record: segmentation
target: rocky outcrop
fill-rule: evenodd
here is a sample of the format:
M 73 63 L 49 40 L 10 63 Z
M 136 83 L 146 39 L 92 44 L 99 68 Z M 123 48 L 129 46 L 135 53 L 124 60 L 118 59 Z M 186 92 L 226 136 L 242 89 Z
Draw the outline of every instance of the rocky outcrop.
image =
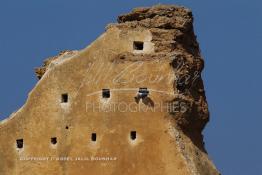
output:
M 123 23 L 129 22 L 135 24 L 137 24 L 143 27 L 149 28 L 170 29 L 177 29 L 185 31 L 191 26 L 192 26 L 192 12 L 188 9 L 183 7 L 173 6 L 162 5 L 158 5 L 151 8 L 138 8 L 134 9 L 131 13 L 125 14 L 118 17 L 118 21 L 120 24 Z
M 177 126 L 195 141 L 201 150 L 204 150 L 204 145 L 201 133 L 209 119 L 209 114 L 201 74 L 205 63 L 201 57 L 198 43 L 194 34 L 193 25 L 193 16 L 191 11 L 185 7 L 162 5 L 152 7 L 146 8 L 139 8 L 135 9 L 130 13 L 119 16 L 118 19 L 119 24 L 114 24 L 109 26 L 113 26 L 123 30 L 138 30 L 142 28 L 149 29 L 152 34 L 152 43 L 154 43 L 154 54 L 149 54 L 139 55 L 127 53 L 119 55 L 120 59 L 131 61 L 161 59 L 171 59 L 170 64 L 175 74 L 176 78 L 173 85 L 174 87 L 174 93 L 179 96 L 169 102 L 171 107 L 173 103 L 181 103 L 186 105 L 187 109 L 187 113 L 178 113 L 174 114 L 171 110 L 170 114 L 175 118 Z

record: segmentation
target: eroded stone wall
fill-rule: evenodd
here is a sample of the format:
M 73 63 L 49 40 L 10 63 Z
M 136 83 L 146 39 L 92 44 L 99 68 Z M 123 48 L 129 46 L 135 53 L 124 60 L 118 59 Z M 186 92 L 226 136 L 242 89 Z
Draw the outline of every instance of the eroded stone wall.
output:
M 104 34 L 86 48 L 80 51 L 66 51 L 46 61 L 42 67 L 36 69 L 36 74 L 40 80 L 30 93 L 26 103 L 23 107 L 0 124 L 0 174 L 6 175 L 59 174 L 78 174 L 117 175 L 128 174 L 133 175 L 194 174 L 207 175 L 219 174 L 213 164 L 209 159 L 205 150 L 201 132 L 208 121 L 209 115 L 201 74 L 204 64 L 193 29 L 193 17 L 191 11 L 187 8 L 175 6 L 158 5 L 148 8 L 138 8 L 127 14 L 119 16 L 118 23 L 108 25 Z M 139 93 L 139 88 L 147 88 L 149 94 Z M 28 158 L 41 158 L 44 160 L 32 160 Z

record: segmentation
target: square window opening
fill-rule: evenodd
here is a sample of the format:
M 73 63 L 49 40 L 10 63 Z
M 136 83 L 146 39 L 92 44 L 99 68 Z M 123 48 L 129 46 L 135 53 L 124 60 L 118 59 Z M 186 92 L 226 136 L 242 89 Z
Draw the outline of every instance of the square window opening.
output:
M 92 133 L 91 138 L 91 139 L 94 143 L 97 139 L 97 137 L 96 133 Z
M 57 143 L 57 139 L 58 138 L 55 137 L 51 138 L 51 143 L 54 145 L 58 144 Z
M 137 135 L 136 131 L 132 131 L 131 130 L 130 135 L 131 140 L 136 140 L 137 136 Z
M 64 94 L 62 94 L 61 97 L 61 102 L 64 103 L 68 103 L 68 98 L 69 100 L 68 95 L 67 93 Z
M 110 89 L 102 89 L 102 97 L 105 98 L 110 98 Z
M 134 41 L 133 44 L 133 49 L 136 50 L 143 50 L 144 48 L 144 42 L 138 41 Z
M 23 147 L 23 139 L 17 139 L 16 141 L 17 147 L 18 149 L 22 149 Z
M 149 90 L 146 88 L 139 88 L 138 95 L 140 98 L 144 98 L 148 96 L 149 94 Z
M 143 88 L 139 88 L 139 92 L 142 93 L 149 93 L 148 89 L 144 87 Z

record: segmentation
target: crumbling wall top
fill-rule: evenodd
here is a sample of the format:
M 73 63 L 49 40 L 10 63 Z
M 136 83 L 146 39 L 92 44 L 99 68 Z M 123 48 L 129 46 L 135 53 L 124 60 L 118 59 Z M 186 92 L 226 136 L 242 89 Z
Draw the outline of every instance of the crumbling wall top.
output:
M 132 11 L 132 12 L 126 14 L 120 15 L 118 18 L 118 25 L 124 24 L 123 23 L 131 25 L 137 25 L 142 27 L 151 28 L 175 29 L 183 30 L 189 30 L 192 25 L 193 20 L 193 16 L 191 10 L 187 8 L 173 5 L 156 5 L 156 6 L 144 8 L 137 8 Z

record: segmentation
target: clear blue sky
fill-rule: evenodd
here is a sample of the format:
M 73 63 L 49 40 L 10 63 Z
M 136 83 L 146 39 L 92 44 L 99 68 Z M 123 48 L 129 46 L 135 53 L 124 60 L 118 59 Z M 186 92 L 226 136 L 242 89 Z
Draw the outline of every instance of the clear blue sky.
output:
M 43 59 L 57 54 L 60 50 L 71 49 L 80 49 L 85 47 L 103 32 L 106 24 L 116 21 L 117 15 L 130 11 L 133 7 L 142 6 L 148 6 L 159 3 L 184 5 L 192 9 L 195 17 L 195 31 L 198 37 L 206 64 L 203 74 L 208 101 L 211 114 L 211 121 L 204 131 L 206 146 L 211 158 L 223 175 L 257 175 L 262 174 L 262 114 L 261 109 L 262 89 L 261 72 L 262 60 L 261 56 L 262 48 L 262 0 L 221 0 L 217 1 L 205 0 L 198 1 L 194 0 L 166 0 L 158 1 L 124 0 L 105 1 L 97 0 L 93 1 L 81 0 L 46 0 L 42 1 L 30 0 L 0 0 L 0 67 L 0 119 L 6 118 L 9 114 L 17 109 L 25 102 L 28 93 L 34 86 L 37 80 L 32 69 L 42 64 Z

